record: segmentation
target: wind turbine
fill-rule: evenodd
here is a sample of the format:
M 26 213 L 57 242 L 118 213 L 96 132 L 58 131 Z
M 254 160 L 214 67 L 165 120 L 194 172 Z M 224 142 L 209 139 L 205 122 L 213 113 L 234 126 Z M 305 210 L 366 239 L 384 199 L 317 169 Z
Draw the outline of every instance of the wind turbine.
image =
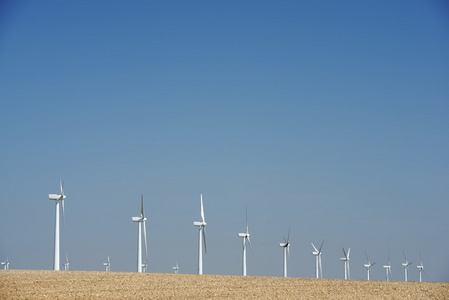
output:
M 7 260 L 5 262 L 1 262 L 1 265 L 4 266 L 4 270 L 9 270 L 9 261 L 7 257 Z
M 139 217 L 132 217 L 132 221 L 138 223 L 138 230 L 137 261 L 137 272 L 142 272 L 142 265 L 143 267 L 142 260 L 142 232 L 141 228 L 143 222 L 143 232 L 144 238 L 145 252 L 146 258 L 145 262 L 147 261 L 148 257 L 147 243 L 146 234 L 146 224 L 145 222 L 147 219 L 144 214 L 143 195 L 141 195 L 141 216 Z
M 368 262 L 368 263 L 363 265 L 366 269 L 367 267 L 367 279 L 369 282 L 370 278 L 370 271 L 372 266 L 376 264 L 376 262 L 372 263 L 370 263 L 370 261 L 367 255 L 366 251 L 365 250 L 365 255 Z
M 349 261 L 350 260 L 349 257 L 350 253 L 350 249 L 349 247 L 347 254 L 345 251 L 343 247 L 342 249 L 344 254 L 344 258 L 340 258 L 340 261 L 344 261 L 345 273 L 345 280 L 350 279 Z
M 204 239 L 204 249 L 205 253 L 207 253 L 206 242 L 206 236 L 205 227 L 207 224 L 205 221 L 204 211 L 203 204 L 202 194 L 200 194 L 201 212 L 201 217 L 202 221 L 201 222 L 197 221 L 194 222 L 194 226 L 199 227 L 199 238 L 198 259 L 198 274 L 202 275 L 203 274 L 202 255 L 202 243 Z
M 179 269 L 178 260 L 176 263 L 176 266 L 172 267 L 173 271 L 174 269 L 174 274 L 178 274 L 179 273 Z
M 321 256 L 322 252 L 321 252 L 323 244 L 324 244 L 324 239 L 319 249 L 316 248 L 312 242 L 311 244 L 314 249 L 313 253 L 311 254 L 315 256 L 316 274 L 316 278 L 322 278 L 322 271 Z
M 248 230 L 248 226 L 247 207 L 246 209 L 246 233 L 238 233 L 238 236 L 242 238 L 243 238 L 243 250 L 242 269 L 242 275 L 245 276 L 247 275 L 246 256 L 246 241 L 247 239 L 252 253 L 252 248 L 250 240 L 250 235 Z
M 105 265 L 105 270 L 106 272 L 110 272 L 110 264 L 111 266 L 109 255 L 107 258 L 107 262 L 103 263 L 104 267 Z
M 417 267 L 419 271 L 419 282 L 422 282 L 422 274 L 423 270 L 425 273 L 424 268 L 422 261 L 421 254 L 420 252 L 420 265 L 417 266 Z
M 64 265 L 64 270 L 67 271 L 69 270 L 69 265 L 68 256 L 66 252 L 66 261 Z
M 49 194 L 49 200 L 55 200 L 56 202 L 55 223 L 55 228 L 54 249 L 54 260 L 53 269 L 56 270 L 60 270 L 60 242 L 59 235 L 60 237 L 59 230 L 59 203 L 61 202 L 62 207 L 62 211 L 64 223 L 65 225 L 64 206 L 64 200 L 66 197 L 64 194 L 63 187 L 63 183 L 61 179 L 60 180 L 60 193 L 62 194 Z
M 383 265 L 383 267 L 386 271 L 386 281 L 389 281 L 391 273 L 390 255 L 390 250 L 389 249 L 388 256 L 388 265 Z
M 284 251 L 283 260 L 284 258 L 283 271 L 284 277 L 287 277 L 287 252 L 290 259 L 289 247 L 290 248 L 289 238 L 290 232 L 290 228 L 289 228 L 287 240 L 283 236 L 284 240 L 284 243 L 280 243 L 280 247 L 283 247 L 283 253 Z
M 408 279 L 408 267 L 413 263 L 411 262 L 409 263 L 406 258 L 404 250 L 403 253 L 405 261 L 402 265 L 404 268 L 405 280 L 407 283 Z

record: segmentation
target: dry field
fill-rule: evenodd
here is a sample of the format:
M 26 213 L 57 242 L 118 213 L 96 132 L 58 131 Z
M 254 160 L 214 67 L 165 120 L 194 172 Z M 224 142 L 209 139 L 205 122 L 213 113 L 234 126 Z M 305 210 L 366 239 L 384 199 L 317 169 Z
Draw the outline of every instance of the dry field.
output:
M 170 274 L 102 272 L 70 271 L 0 270 L 0 299 L 168 299 L 202 299 L 206 298 L 241 299 L 253 298 L 276 299 L 449 299 L 449 283 L 386 282 L 382 281 L 342 280 L 268 277 L 207 275 L 180 275 Z

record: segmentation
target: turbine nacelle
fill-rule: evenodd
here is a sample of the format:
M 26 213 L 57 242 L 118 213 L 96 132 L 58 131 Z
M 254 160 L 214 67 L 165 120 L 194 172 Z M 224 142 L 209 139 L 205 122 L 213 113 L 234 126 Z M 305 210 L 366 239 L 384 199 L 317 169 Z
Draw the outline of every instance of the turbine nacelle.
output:
M 49 200 L 56 200 L 56 201 L 65 199 L 66 197 L 66 195 L 50 194 L 49 195 Z
M 142 222 L 147 220 L 147 218 L 143 217 L 145 218 L 139 217 L 132 217 L 132 221 L 135 222 Z
M 290 245 L 290 243 L 280 243 L 280 247 L 289 247 Z
M 195 221 L 193 222 L 194 226 L 200 227 L 208 225 L 206 224 L 208 223 L 204 222 Z
M 250 234 L 248 233 L 238 233 L 238 236 L 242 238 L 249 238 Z

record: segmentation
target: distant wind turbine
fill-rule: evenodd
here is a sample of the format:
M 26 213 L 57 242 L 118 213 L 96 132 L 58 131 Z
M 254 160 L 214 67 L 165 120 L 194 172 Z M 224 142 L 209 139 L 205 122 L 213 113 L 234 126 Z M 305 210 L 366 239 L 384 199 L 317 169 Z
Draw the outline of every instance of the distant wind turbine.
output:
M 132 221 L 138 223 L 138 230 L 137 261 L 137 272 L 142 272 L 142 265 L 143 267 L 142 260 L 142 232 L 141 228 L 143 224 L 143 232 L 144 238 L 145 252 L 146 258 L 145 262 L 147 261 L 148 257 L 147 243 L 146 232 L 146 224 L 145 222 L 147 219 L 144 214 L 143 195 L 141 197 L 141 216 L 139 217 L 132 217 Z
M 345 248 L 342 248 L 344 255 L 344 257 L 339 259 L 344 262 L 345 272 L 345 280 L 350 279 L 349 261 L 350 260 L 349 257 L 350 253 L 350 249 L 349 247 L 347 254 L 344 249 Z
M 319 249 L 316 248 L 312 242 L 311 244 L 314 249 L 313 253 L 311 254 L 315 256 L 315 267 L 316 271 L 315 272 L 316 278 L 322 278 L 322 266 L 321 261 L 322 247 L 324 243 L 324 239 Z
M 106 272 L 110 272 L 110 265 L 111 265 L 110 261 L 110 257 L 108 255 L 107 260 L 108 261 L 102 264 L 105 266 L 105 270 Z
M 5 262 L 1 262 L 1 265 L 4 266 L 4 270 L 9 270 L 9 262 L 8 257 Z
M 201 213 L 201 217 L 202 221 L 196 221 L 194 222 L 194 226 L 199 227 L 199 233 L 198 264 L 198 274 L 202 275 L 203 274 L 202 253 L 202 243 L 204 240 L 204 249 L 205 253 L 207 253 L 206 242 L 206 233 L 205 228 L 207 224 L 205 221 L 204 210 L 203 203 L 202 194 L 200 194 Z
M 176 263 L 176 266 L 172 267 L 173 271 L 174 269 L 174 274 L 178 274 L 179 273 L 179 269 L 178 260 Z
M 247 240 L 251 250 L 252 252 L 252 248 L 250 240 L 250 235 L 248 229 L 248 222 L 247 207 L 246 209 L 246 233 L 238 233 L 238 236 L 242 238 L 243 238 L 243 249 L 242 268 L 242 275 L 245 276 L 247 275 L 246 254 L 246 240 Z
M 417 267 L 419 271 L 419 282 L 422 282 L 422 274 L 423 270 L 425 273 L 424 268 L 422 261 L 421 254 L 420 252 L 420 265 L 417 266 Z
M 288 236 L 286 240 L 284 236 L 284 243 L 280 243 L 280 247 L 284 248 L 283 249 L 283 261 L 284 259 L 283 268 L 283 276 L 286 277 L 287 277 L 287 253 L 289 258 L 290 258 L 290 254 L 289 250 L 290 246 L 289 237 L 290 233 L 290 229 L 289 227 Z
M 391 270 L 390 255 L 390 251 L 389 249 L 388 256 L 388 265 L 383 265 L 383 267 L 386 271 L 386 281 L 389 281 L 390 280 Z
M 370 263 L 370 261 L 367 255 L 366 251 L 365 250 L 365 255 L 368 262 L 367 264 L 364 264 L 364 267 L 367 268 L 367 279 L 369 282 L 370 278 L 370 271 L 372 266 L 376 264 L 376 262 L 372 263 Z
M 49 200 L 55 200 L 56 202 L 55 223 L 55 228 L 54 249 L 54 260 L 53 264 L 54 270 L 60 270 L 60 240 L 59 238 L 60 236 L 59 231 L 60 233 L 59 226 L 59 203 L 61 202 L 62 207 L 62 211 L 64 222 L 65 224 L 64 207 L 64 200 L 66 197 L 64 194 L 63 187 L 63 183 L 61 179 L 60 182 L 60 193 L 62 194 L 49 194 Z
M 66 252 L 66 261 L 64 265 L 64 270 L 67 271 L 69 270 L 69 265 L 70 265 L 68 260 L 68 256 Z
M 405 261 L 402 265 L 404 268 L 405 281 L 407 282 L 408 280 L 408 268 L 412 263 L 411 261 L 410 264 L 407 260 L 406 255 L 405 257 L 405 253 L 403 250 L 403 253 Z

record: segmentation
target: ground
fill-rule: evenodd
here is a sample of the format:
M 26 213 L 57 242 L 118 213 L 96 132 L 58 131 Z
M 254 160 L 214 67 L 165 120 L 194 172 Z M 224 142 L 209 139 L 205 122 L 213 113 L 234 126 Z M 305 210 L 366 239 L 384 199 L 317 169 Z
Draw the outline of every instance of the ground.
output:
M 262 299 L 408 299 L 449 299 L 449 283 L 388 282 L 382 281 L 348 280 L 296 278 L 241 276 L 165 274 L 112 272 L 62 271 L 15 270 L 0 270 L 0 299 L 153 299 L 202 299 L 206 298 L 243 299 L 253 298 Z

